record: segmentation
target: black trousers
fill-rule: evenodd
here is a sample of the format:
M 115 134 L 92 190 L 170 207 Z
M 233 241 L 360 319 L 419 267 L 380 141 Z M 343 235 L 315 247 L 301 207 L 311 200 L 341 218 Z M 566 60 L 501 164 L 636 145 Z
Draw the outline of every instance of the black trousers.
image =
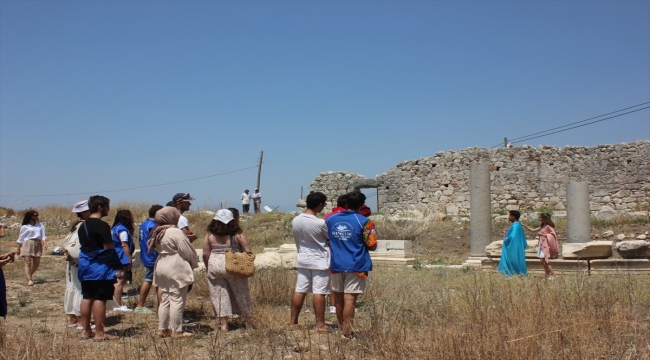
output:
M 243 213 L 249 213 L 250 205 L 251 204 L 242 204 L 242 207 Z

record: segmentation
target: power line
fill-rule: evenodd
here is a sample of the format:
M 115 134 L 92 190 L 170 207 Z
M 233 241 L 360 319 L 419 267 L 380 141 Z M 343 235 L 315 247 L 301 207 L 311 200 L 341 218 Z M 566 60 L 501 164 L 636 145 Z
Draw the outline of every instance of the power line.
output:
M 556 131 L 540 135 L 527 138 L 514 142 L 512 143 L 517 143 L 537 138 L 557 133 L 562 132 L 581 127 L 589 125 L 600 122 L 618 117 L 650 108 L 650 106 L 634 110 L 621 114 L 620 114 L 606 118 L 575 126 L 561 130 Z
M 636 105 L 621 109 L 608 113 L 564 125 L 527 135 L 511 139 L 510 143 L 517 143 L 528 140 L 573 129 L 579 127 L 588 125 L 620 116 L 624 115 L 645 109 L 649 108 L 647 107 L 635 110 L 622 114 L 617 115 L 612 117 L 591 122 L 578 126 L 566 128 L 573 125 L 579 124 L 595 119 L 605 116 L 613 114 L 647 104 L 650 104 L 650 102 L 645 102 Z M 492 148 L 496 148 L 502 146 L 499 144 L 492 147 Z M 564 129 L 559 131 L 554 131 L 554 130 Z M 538 136 L 534 135 L 545 134 Z
M 296 189 L 297 190 L 298 188 L 287 181 L 280 173 L 271 163 L 265 162 L 263 163 L 266 164 L 270 165 L 272 171 L 276 172 L 277 175 L 292 188 Z
M 149 185 L 140 186 L 128 188 L 109 190 L 76 193 L 58 194 L 50 194 L 28 195 L 0 195 L 0 197 L 47 197 L 68 196 L 83 195 L 103 193 L 109 193 L 125 191 L 139 189 L 155 187 L 186 182 L 198 180 L 215 177 L 247 170 L 257 168 L 258 165 L 254 166 L 236 170 L 210 175 L 188 179 L 164 183 Z

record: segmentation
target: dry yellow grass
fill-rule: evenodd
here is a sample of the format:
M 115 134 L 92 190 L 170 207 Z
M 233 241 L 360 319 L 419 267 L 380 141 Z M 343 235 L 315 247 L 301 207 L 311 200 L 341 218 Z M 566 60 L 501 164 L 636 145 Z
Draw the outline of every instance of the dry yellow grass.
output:
M 124 336 L 120 341 L 100 343 L 78 340 L 79 332 L 65 329 L 63 314 L 48 313 L 34 314 L 30 307 L 40 303 L 35 299 L 0 323 L 0 354 L 3 358 L 66 359 L 284 359 L 288 358 L 377 359 L 591 359 L 598 358 L 621 359 L 650 359 L 650 276 L 600 276 L 566 275 L 555 281 L 545 281 L 541 276 L 507 279 L 497 273 L 381 267 L 372 272 L 367 293 L 360 298 L 355 324 L 356 338 L 349 340 L 341 339 L 337 333 L 317 334 L 310 330 L 314 327 L 313 313 L 307 303 L 301 316 L 302 329 L 291 331 L 286 327 L 289 314 L 288 306 L 295 279 L 295 272 L 290 270 L 259 271 L 249 282 L 255 309 L 255 328 L 235 321 L 235 330 L 225 334 L 217 331 L 216 321 L 212 315 L 206 281 L 201 275 L 188 298 L 187 315 L 198 319 L 198 323 L 185 327 L 196 334 L 194 338 L 181 340 L 155 338 L 156 316 L 128 314 L 109 316 L 110 332 Z M 50 287 L 60 296 L 63 292 L 63 282 Z M 19 271 L 7 271 L 11 283 Z M 334 318 L 328 314 L 327 319 L 334 329 Z M 21 316 L 22 312 L 31 313 L 31 317 Z

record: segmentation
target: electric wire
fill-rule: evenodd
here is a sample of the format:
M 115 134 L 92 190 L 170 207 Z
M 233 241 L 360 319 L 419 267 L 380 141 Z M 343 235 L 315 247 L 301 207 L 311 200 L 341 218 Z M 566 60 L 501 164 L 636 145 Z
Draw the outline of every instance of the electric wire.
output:
M 639 104 L 614 111 L 597 116 L 575 122 L 570 123 L 557 127 L 515 138 L 512 139 L 508 142 L 512 144 L 548 135 L 570 130 L 579 127 L 588 125 L 602 121 L 611 119 L 620 116 L 642 110 L 649 108 L 647 107 L 643 108 L 634 110 L 626 113 L 617 115 L 606 119 L 601 119 L 597 121 L 590 122 L 579 126 L 571 127 L 570 126 L 583 123 L 591 120 L 596 119 L 623 111 L 638 107 L 643 105 L 650 104 L 650 102 L 645 102 Z M 492 147 L 493 149 L 504 145 L 500 143 Z M 560 131 L 553 131 L 561 129 L 564 129 Z M 538 136 L 534 135 L 545 134 Z
M 257 165 L 241 169 L 194 178 L 175 181 L 157 184 L 148 185 L 119 189 L 96 191 L 74 193 L 54 194 L 21 195 L 0 195 L 0 197 L 45 197 L 68 196 L 83 195 L 103 193 L 111 193 L 132 190 L 156 187 L 187 182 L 220 176 L 240 172 L 258 167 Z

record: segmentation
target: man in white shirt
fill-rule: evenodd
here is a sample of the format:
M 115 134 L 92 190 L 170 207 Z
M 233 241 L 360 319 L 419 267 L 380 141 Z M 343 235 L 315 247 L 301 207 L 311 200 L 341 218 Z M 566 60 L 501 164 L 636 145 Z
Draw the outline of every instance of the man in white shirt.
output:
M 324 220 L 316 216 L 326 205 L 327 198 L 322 192 L 313 192 L 308 195 L 306 199 L 307 210 L 293 219 L 292 224 L 293 232 L 298 254 L 296 266 L 298 275 L 295 291 L 291 303 L 291 327 L 297 325 L 299 316 L 307 292 L 313 292 L 313 304 L 316 320 L 316 332 L 324 332 L 328 330 L 324 320 L 325 306 L 325 298 L 330 292 L 330 254 L 327 243 L 328 239 L 327 227 Z
M 196 235 L 190 230 L 189 225 L 187 218 L 182 215 L 184 212 L 189 210 L 191 205 L 191 201 L 196 199 L 191 197 L 189 193 L 178 193 L 174 195 L 172 201 L 174 205 L 181 214 L 177 226 L 180 230 L 181 229 L 191 242 L 197 239 L 197 235 Z
M 261 212 L 261 195 L 258 188 L 255 188 L 254 193 L 251 197 L 253 199 L 254 203 L 254 211 L 257 215 L 258 214 Z
M 247 188 L 241 196 L 242 204 L 242 212 L 247 214 L 249 213 L 251 197 Z

